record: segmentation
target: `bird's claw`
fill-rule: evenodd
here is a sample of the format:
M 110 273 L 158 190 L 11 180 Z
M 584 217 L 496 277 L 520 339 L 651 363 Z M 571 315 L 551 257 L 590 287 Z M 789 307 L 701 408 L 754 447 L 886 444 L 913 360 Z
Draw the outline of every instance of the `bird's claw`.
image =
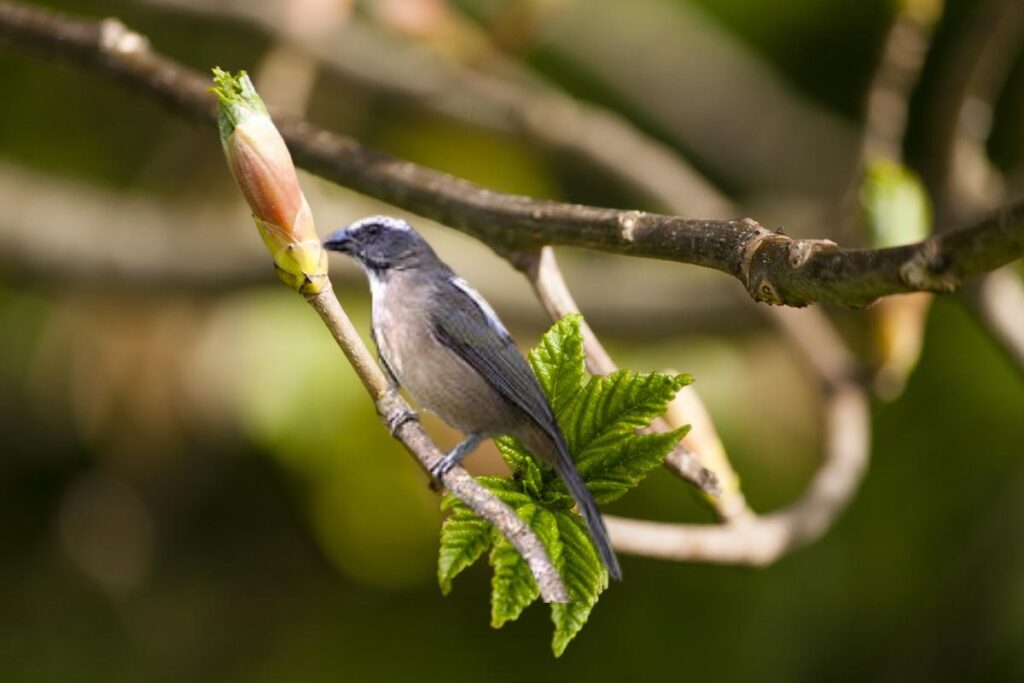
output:
M 431 490 L 438 491 L 443 487 L 442 477 L 453 469 L 458 463 L 452 456 L 452 454 L 448 454 L 432 465 L 428 470 L 431 479 L 430 486 Z
M 399 429 L 407 423 L 418 420 L 418 414 L 410 410 L 402 410 L 387 417 L 386 423 L 392 437 L 396 437 Z

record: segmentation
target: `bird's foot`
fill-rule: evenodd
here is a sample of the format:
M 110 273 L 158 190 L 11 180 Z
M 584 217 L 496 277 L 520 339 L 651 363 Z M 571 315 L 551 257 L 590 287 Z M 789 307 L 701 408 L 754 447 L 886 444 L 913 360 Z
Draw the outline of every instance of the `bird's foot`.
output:
M 457 454 L 453 452 L 446 455 L 431 466 L 428 471 L 431 478 L 430 488 L 435 491 L 442 489 L 442 477 L 449 472 L 458 464 L 459 459 L 452 456 Z
M 431 477 L 431 489 L 436 491 L 440 489 L 441 481 L 441 477 L 450 471 L 464 459 L 467 455 L 473 451 L 484 437 L 482 434 L 468 434 L 466 439 L 460 443 L 442 458 L 429 468 L 429 473 Z
M 402 410 L 388 416 L 386 423 L 392 437 L 396 437 L 399 429 L 407 423 L 418 420 L 418 415 L 414 411 L 408 410 Z

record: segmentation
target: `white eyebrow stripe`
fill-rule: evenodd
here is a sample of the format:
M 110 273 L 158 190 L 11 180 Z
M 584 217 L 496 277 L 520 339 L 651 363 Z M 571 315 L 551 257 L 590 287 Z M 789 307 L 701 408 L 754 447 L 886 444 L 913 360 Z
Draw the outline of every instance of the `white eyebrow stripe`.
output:
M 472 299 L 485 315 L 489 323 L 500 331 L 503 335 L 508 336 L 507 331 L 495 312 L 483 297 L 476 291 L 463 279 L 457 276 L 452 276 L 449 279 L 452 284 L 466 294 Z
M 375 224 L 379 224 L 391 229 L 405 231 L 407 232 L 412 230 L 411 226 L 404 220 L 390 216 L 384 215 L 368 216 L 351 224 L 348 229 L 356 231 L 368 225 Z

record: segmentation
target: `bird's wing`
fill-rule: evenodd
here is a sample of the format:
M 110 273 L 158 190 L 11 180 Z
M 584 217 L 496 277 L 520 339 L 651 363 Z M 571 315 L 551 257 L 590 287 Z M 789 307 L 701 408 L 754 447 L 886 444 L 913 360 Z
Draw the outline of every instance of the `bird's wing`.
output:
M 503 399 L 520 410 L 552 439 L 555 449 L 553 464 L 577 503 L 589 529 L 591 538 L 611 576 L 620 580 L 621 571 L 597 505 L 575 467 L 546 398 L 535 376 L 509 335 L 487 303 L 463 281 L 453 277 L 436 290 L 437 306 L 431 307 L 436 311 L 431 321 L 435 336 L 480 374 Z
M 546 432 L 555 437 L 553 430 L 557 429 L 553 414 L 535 376 L 504 327 L 488 304 L 460 278 L 452 277 L 434 292 L 438 303 L 431 321 L 434 334 L 439 341 L 454 352 L 484 378 L 487 383 L 506 401 L 520 410 Z

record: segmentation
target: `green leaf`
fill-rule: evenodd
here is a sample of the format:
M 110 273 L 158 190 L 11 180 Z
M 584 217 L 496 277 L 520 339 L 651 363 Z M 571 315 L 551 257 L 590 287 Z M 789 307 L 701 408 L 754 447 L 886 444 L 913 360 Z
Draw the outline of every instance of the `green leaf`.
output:
M 629 437 L 600 447 L 588 448 L 589 457 L 587 462 L 580 465 L 580 471 L 596 502 L 603 504 L 616 500 L 638 484 L 650 471 L 663 463 L 665 458 L 676 446 L 689 430 L 688 425 L 671 432 Z
M 688 427 L 662 434 L 638 435 L 635 430 L 646 427 L 656 417 L 662 414 L 677 392 L 692 381 L 688 375 L 671 376 L 660 373 L 637 373 L 621 370 L 606 377 L 593 377 L 566 408 L 562 427 L 579 472 L 598 503 L 611 502 L 639 483 L 649 471 L 659 465 L 685 434 Z M 560 480 L 551 484 L 559 490 L 565 490 Z
M 578 463 L 584 459 L 588 447 L 599 440 L 633 434 L 636 429 L 644 428 L 656 417 L 662 414 L 677 392 L 693 380 L 687 375 L 672 376 L 661 373 L 636 373 L 626 370 L 619 370 L 605 377 L 593 377 L 566 408 L 561 425 L 569 447 Z
M 677 392 L 691 381 L 688 375 L 671 376 L 660 373 L 637 373 L 623 370 L 606 377 L 585 378 L 581 316 L 572 314 L 555 324 L 531 353 L 529 360 L 551 403 L 579 472 L 598 503 L 616 500 L 633 487 L 672 450 L 687 431 L 686 427 L 668 433 L 637 434 L 665 409 Z M 479 482 L 512 507 L 544 543 L 569 592 L 570 603 L 551 606 L 555 629 L 552 648 L 559 657 L 587 620 L 602 591 L 608 586 L 608 576 L 581 517 L 573 511 L 574 501 L 552 468 L 534 457 L 516 439 L 505 437 L 494 440 L 513 477 L 477 477 Z M 527 565 L 512 545 L 453 497 L 447 495 L 441 507 L 450 513 L 442 528 L 439 580 L 443 592 L 448 593 L 453 578 L 476 560 L 490 547 L 489 561 L 493 569 L 491 597 L 491 622 L 496 628 L 519 617 L 523 610 L 539 597 L 539 590 Z
M 580 390 L 585 373 L 585 360 L 581 328 L 582 316 L 578 314 L 570 314 L 558 321 L 541 339 L 537 347 L 529 353 L 528 359 L 557 416 Z
M 513 479 L 519 482 L 524 492 L 534 498 L 539 498 L 542 494 L 544 479 L 541 468 L 550 469 L 537 460 L 513 437 L 501 437 L 494 440 L 501 456 L 513 474 Z
M 523 492 L 521 486 L 515 481 L 507 477 L 495 476 L 478 476 L 475 480 L 511 507 L 516 508 L 531 502 L 531 498 Z M 457 497 L 450 493 L 446 493 L 442 499 L 441 511 L 446 512 L 454 510 L 464 505 Z
M 570 603 L 551 605 L 552 621 L 556 625 L 551 647 L 556 657 L 561 656 L 568 644 L 584 626 L 601 593 L 608 585 L 608 575 L 591 542 L 584 521 L 578 515 L 567 513 L 555 513 L 561 548 L 560 559 L 556 564 L 570 597 Z
M 497 538 L 488 560 L 494 569 L 491 601 L 492 605 L 491 616 L 492 627 L 499 628 L 509 621 L 517 619 L 523 610 L 540 596 L 540 591 L 526 562 L 511 543 L 500 534 Z M 558 537 L 558 529 L 554 514 L 534 504 L 530 503 L 516 510 L 517 514 L 533 528 L 538 537 L 548 550 L 549 554 L 557 569 L 557 560 L 561 555 Z
M 452 506 L 451 513 L 444 521 L 441 528 L 440 547 L 438 563 L 438 580 L 443 595 L 450 594 L 452 581 L 456 576 L 479 559 L 492 543 L 494 530 L 490 523 L 478 516 L 460 501 Z

